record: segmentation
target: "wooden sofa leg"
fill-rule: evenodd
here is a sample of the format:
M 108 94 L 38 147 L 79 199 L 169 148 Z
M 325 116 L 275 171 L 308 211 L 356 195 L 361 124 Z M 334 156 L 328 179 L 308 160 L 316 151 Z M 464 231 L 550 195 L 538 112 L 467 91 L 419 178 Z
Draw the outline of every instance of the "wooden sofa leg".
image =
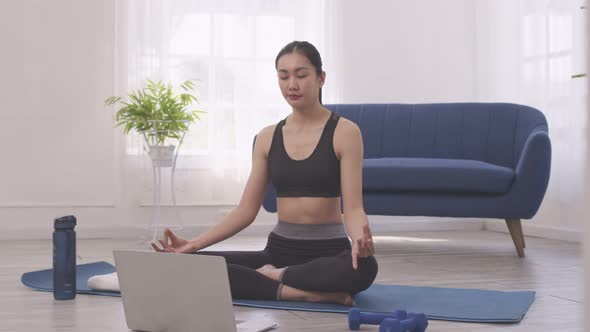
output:
M 517 252 L 519 257 L 523 258 L 525 256 L 524 252 L 525 244 L 524 237 L 522 229 L 521 220 L 519 219 L 506 219 L 506 222 Z

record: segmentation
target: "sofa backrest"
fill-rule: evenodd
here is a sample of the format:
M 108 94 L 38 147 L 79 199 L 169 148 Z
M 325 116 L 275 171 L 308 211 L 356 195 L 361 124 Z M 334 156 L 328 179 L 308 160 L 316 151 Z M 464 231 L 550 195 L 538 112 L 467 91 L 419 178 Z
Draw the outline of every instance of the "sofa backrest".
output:
M 445 103 L 443 104 L 340 104 L 324 105 L 330 110 L 356 123 L 361 128 L 364 144 L 364 158 L 394 157 L 471 159 L 514 168 L 527 137 L 534 130 L 547 130 L 547 123 L 544 115 L 538 110 L 527 106 L 504 103 Z

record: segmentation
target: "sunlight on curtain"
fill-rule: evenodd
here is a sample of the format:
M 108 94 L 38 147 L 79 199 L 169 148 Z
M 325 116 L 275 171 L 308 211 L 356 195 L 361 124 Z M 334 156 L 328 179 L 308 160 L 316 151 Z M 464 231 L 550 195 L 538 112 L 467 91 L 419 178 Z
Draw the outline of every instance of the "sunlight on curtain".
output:
M 308 40 L 318 48 L 326 65 L 324 69 L 329 72 L 332 42 L 328 40 L 333 31 L 327 17 L 331 1 L 309 0 L 305 1 L 265 0 L 227 1 L 183 0 L 179 1 L 131 0 L 128 11 L 128 76 L 129 88 L 140 87 L 147 79 L 168 81 L 177 83 L 188 79 L 196 81 L 200 102 L 195 108 L 208 111 L 197 124 L 193 125 L 181 148 L 176 171 L 178 205 L 200 205 L 237 204 L 250 171 L 253 136 L 264 127 L 279 121 L 290 113 L 291 109 L 282 97 L 278 87 L 274 65 L 275 56 L 284 45 L 293 40 Z M 149 164 L 141 151 L 139 137 L 129 136 L 127 144 L 127 156 L 136 155 L 142 169 L 149 170 Z M 144 171 L 146 195 L 141 200 L 147 204 L 151 200 L 148 190 L 150 172 Z M 330 99 L 330 89 L 335 90 L 335 84 L 327 84 L 325 95 Z
M 580 200 L 584 191 L 583 184 L 588 162 L 586 152 L 588 123 L 587 108 L 588 101 L 587 78 L 571 78 L 575 75 L 586 72 L 586 57 L 585 44 L 588 37 L 586 32 L 584 12 L 581 8 L 585 1 L 567 0 L 554 1 L 529 0 L 517 1 L 507 0 L 503 1 L 480 1 L 478 9 L 478 37 L 481 48 L 478 53 L 478 71 L 480 75 L 478 89 L 480 101 L 499 101 L 520 103 L 536 107 L 544 113 L 549 125 L 549 132 L 552 143 L 552 168 L 549 186 L 543 205 L 555 214 L 552 226 L 579 228 L 581 223 L 558 212 L 567 213 L 584 205 Z
M 523 9 L 523 41 L 530 40 L 529 47 L 524 49 L 523 60 L 523 97 L 533 105 L 544 111 L 549 124 L 553 147 L 552 177 L 548 194 L 550 199 L 559 200 L 566 206 L 575 204 L 584 191 L 582 180 L 585 175 L 587 159 L 586 152 L 587 109 L 586 78 L 572 79 L 572 75 L 584 72 L 585 62 L 584 50 L 585 34 L 584 13 L 580 9 L 581 1 L 527 1 Z

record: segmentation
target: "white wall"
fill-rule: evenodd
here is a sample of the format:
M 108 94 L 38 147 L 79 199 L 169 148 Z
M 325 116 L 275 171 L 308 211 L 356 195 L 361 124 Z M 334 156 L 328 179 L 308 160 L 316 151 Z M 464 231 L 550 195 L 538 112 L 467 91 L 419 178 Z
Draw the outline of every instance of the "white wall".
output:
M 113 35 L 115 1 L 0 1 L 0 38 L 3 42 L 0 58 L 0 98 L 2 102 L 0 117 L 1 146 L 3 158 L 0 167 L 0 219 L 6 228 L 47 228 L 54 216 L 77 209 L 98 210 L 114 206 L 117 195 L 116 175 L 118 171 L 111 117 L 102 107 L 104 97 L 113 93 L 114 40 Z
M 475 30 L 474 2 L 466 0 L 438 1 L 362 1 L 346 0 L 341 2 L 341 54 L 338 59 L 338 84 L 341 84 L 340 99 L 345 103 L 383 102 L 408 103 L 458 101 L 473 101 L 476 95 Z M 327 85 L 330 78 L 328 72 Z
M 80 2 L 12 1 L 2 3 L 2 28 L 0 33 L 3 40 L 1 97 L 5 111 L 0 113 L 0 130 L 2 134 L 4 161 L 0 170 L 0 182 L 6 190 L 0 191 L 0 205 L 5 206 L 57 206 L 70 205 L 107 206 L 113 204 L 114 173 L 113 136 L 108 115 L 99 108 L 104 95 L 112 92 L 113 73 L 112 2 Z M 62 12 L 71 14 L 53 15 Z
M 2 3 L 2 21 L 1 38 L 4 42 L 2 56 L 2 85 L 0 91 L 4 112 L 0 113 L 0 131 L 2 135 L 4 161 L 0 169 L 0 182 L 6 190 L 0 191 L 0 206 L 31 206 L 35 205 L 54 206 L 73 205 L 104 206 L 113 204 L 114 173 L 113 134 L 108 114 L 101 111 L 100 106 L 104 95 L 112 92 L 113 72 L 112 8 L 114 2 L 81 2 L 11 1 Z

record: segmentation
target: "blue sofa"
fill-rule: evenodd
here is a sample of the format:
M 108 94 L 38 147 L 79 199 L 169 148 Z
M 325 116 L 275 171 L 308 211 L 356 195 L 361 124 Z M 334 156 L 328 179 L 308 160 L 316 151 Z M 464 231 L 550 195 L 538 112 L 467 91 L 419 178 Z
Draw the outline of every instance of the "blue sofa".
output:
M 527 106 L 503 103 L 447 103 L 443 104 L 354 104 L 324 105 L 330 110 L 356 123 L 361 128 L 364 145 L 363 178 L 364 209 L 368 215 L 421 216 L 495 218 L 505 219 L 519 257 L 524 257 L 524 238 L 520 219 L 531 219 L 539 209 L 548 185 L 551 160 L 551 147 L 546 119 L 540 111 Z M 263 205 L 268 212 L 276 212 L 276 191 L 271 182 Z

